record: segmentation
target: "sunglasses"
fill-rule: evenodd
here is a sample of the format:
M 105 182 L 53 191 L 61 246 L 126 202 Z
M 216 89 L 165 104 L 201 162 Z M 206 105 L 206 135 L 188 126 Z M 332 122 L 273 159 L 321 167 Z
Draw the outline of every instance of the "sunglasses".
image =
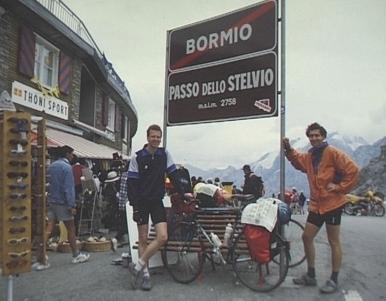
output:
M 13 133 L 28 132 L 28 121 L 25 119 L 20 119 L 18 120 L 12 121 L 15 125 L 15 127 L 9 129 Z
M 9 238 L 8 243 L 13 245 L 16 244 L 23 244 L 28 242 L 30 240 L 26 237 L 22 237 L 24 238 L 16 239 L 10 239 Z
M 28 196 L 26 194 L 22 193 L 11 193 L 9 196 L 10 198 L 14 200 L 19 199 L 24 199 Z
M 6 120 L 13 123 L 20 123 L 20 122 L 24 123 L 28 123 L 28 120 L 25 118 L 23 118 L 11 117 Z
M 26 139 L 12 139 L 8 141 L 10 142 L 9 143 L 12 145 L 16 145 L 21 144 L 19 145 L 26 146 L 28 144 L 28 140 Z
M 16 207 L 17 206 L 12 206 L 8 209 L 13 212 L 18 211 L 23 211 L 27 209 L 26 206 L 22 206 Z
M 16 167 L 16 166 L 25 167 L 29 164 L 28 163 L 27 161 L 23 161 L 13 160 L 9 162 L 10 165 Z
M 24 172 L 8 172 L 7 175 L 9 178 L 24 178 L 28 177 L 28 173 Z
M 23 190 L 26 189 L 27 185 L 22 183 L 17 183 L 19 184 L 13 184 L 9 185 L 9 188 L 12 190 L 19 189 Z
M 15 260 L 9 261 L 6 265 L 8 269 L 14 269 L 18 267 L 22 267 L 26 265 L 29 261 L 25 259 L 18 259 L 20 260 Z
M 24 257 L 29 254 L 30 251 L 28 250 L 26 251 L 24 251 L 19 253 L 13 252 L 9 252 L 8 255 L 9 256 L 12 258 L 17 259 L 15 258 L 20 258 Z
M 18 147 L 16 149 L 12 149 L 11 152 L 11 154 L 18 155 L 25 154 L 27 151 L 20 146 L 20 148 L 18 144 Z
M 27 230 L 26 229 L 25 227 L 14 227 L 9 229 L 9 233 L 14 234 L 23 233 Z
M 18 222 L 28 220 L 28 216 L 11 216 L 9 219 L 10 222 Z

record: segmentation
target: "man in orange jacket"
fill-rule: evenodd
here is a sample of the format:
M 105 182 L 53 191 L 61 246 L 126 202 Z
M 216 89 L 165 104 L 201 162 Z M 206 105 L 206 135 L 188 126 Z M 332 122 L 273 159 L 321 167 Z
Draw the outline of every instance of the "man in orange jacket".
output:
M 313 123 L 307 127 L 306 133 L 312 147 L 307 153 L 301 153 L 291 147 L 288 138 L 283 138 L 283 145 L 286 157 L 295 168 L 307 174 L 310 190 L 310 197 L 309 212 L 305 228 L 302 236 L 305 254 L 307 259 L 308 269 L 307 273 L 298 278 L 293 279 L 294 283 L 300 285 L 316 286 L 315 269 L 315 252 L 314 239 L 320 229 L 325 222 L 327 235 L 331 250 L 332 272 L 330 279 L 319 289 L 323 293 L 332 293 L 337 291 L 338 286 L 338 275 L 342 259 L 342 252 L 340 240 L 340 227 L 342 210 L 345 203 L 345 196 L 355 185 L 358 179 L 358 167 L 349 157 L 349 156 L 336 148 L 331 146 L 325 141 L 327 134 L 326 129 L 317 123 Z

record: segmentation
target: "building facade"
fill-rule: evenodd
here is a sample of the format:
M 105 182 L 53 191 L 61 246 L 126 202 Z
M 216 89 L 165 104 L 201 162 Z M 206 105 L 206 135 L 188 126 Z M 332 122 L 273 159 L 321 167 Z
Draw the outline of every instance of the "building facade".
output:
M 137 131 L 138 121 L 137 113 L 125 84 L 115 71 L 112 65 L 98 47 L 82 21 L 61 0 L 0 0 L 0 93 L 7 92 L 16 108 L 47 120 L 47 138 L 73 147 L 80 157 L 105 159 L 114 152 L 119 152 L 125 157 L 131 153 L 131 140 Z

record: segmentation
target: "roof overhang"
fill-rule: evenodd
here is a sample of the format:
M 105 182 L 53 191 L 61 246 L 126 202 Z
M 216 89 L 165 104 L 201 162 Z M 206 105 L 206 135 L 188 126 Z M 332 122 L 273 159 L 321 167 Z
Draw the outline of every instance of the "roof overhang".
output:
M 74 149 L 74 154 L 80 158 L 99 159 L 106 159 L 113 160 L 113 153 L 120 152 L 118 150 L 105 145 L 95 143 L 82 137 L 51 128 L 46 128 L 46 136 L 49 141 L 60 146 L 67 145 Z M 122 158 L 125 160 L 129 159 L 128 155 L 122 154 Z

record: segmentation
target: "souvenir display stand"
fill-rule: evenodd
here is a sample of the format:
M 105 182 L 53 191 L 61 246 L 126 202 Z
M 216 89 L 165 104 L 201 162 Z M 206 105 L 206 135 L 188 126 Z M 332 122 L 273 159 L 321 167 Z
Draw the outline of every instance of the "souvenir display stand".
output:
M 5 111 L 0 113 L 0 220 L 0 263 L 2 275 L 8 277 L 7 297 L 9 301 L 13 300 L 13 279 L 15 275 L 31 271 L 31 152 L 30 137 L 31 121 L 30 114 L 22 112 L 17 112 Z

